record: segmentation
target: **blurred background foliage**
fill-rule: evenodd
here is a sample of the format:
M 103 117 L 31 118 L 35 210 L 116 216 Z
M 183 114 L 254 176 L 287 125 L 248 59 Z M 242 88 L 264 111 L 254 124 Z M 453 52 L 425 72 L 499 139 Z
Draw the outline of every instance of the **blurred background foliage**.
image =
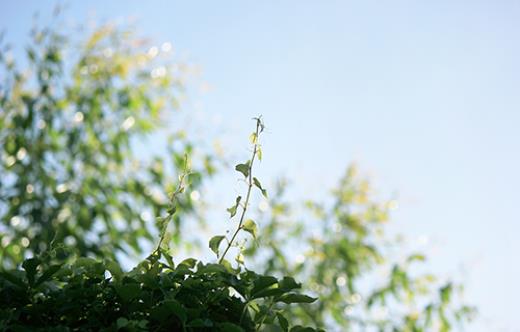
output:
M 85 39 L 78 42 L 58 28 L 32 28 L 30 45 L 26 47 L 26 65 L 21 68 L 10 55 L 8 45 L 3 45 L 0 54 L 2 78 L 0 89 L 0 175 L 0 218 L 1 222 L 0 257 L 3 266 L 12 266 L 26 256 L 44 251 L 52 241 L 74 247 L 79 255 L 115 257 L 117 253 L 142 253 L 142 242 L 154 239 L 153 216 L 164 214 L 167 204 L 167 194 L 176 184 L 176 175 L 183 166 L 185 155 L 194 155 L 194 147 L 183 131 L 171 129 L 168 120 L 178 107 L 178 98 L 183 92 L 186 66 L 161 55 L 168 52 L 167 43 L 162 50 L 152 47 L 129 28 L 106 25 L 94 29 Z M 161 129 L 169 141 L 166 153 L 146 160 L 136 155 L 132 144 Z M 189 179 L 191 189 L 195 190 L 204 178 L 214 172 L 212 156 L 204 155 L 194 162 Z M 180 222 L 194 210 L 189 194 L 181 198 L 175 224 L 174 240 L 178 245 Z
M 193 160 L 187 182 L 188 193 L 180 196 L 169 243 L 173 249 L 194 244 L 184 234 L 197 235 L 205 220 L 194 208 L 191 194 L 215 173 L 217 158 L 214 153 L 200 152 L 183 130 L 174 130 L 168 125 L 174 117 L 184 85 L 186 65 L 173 61 L 168 55 L 169 43 L 160 48 L 152 46 L 129 28 L 105 25 L 87 33 L 77 43 L 59 28 L 34 28 L 22 67 L 9 54 L 9 45 L 3 45 L 0 54 L 1 71 L 0 102 L 0 221 L 0 265 L 4 268 L 15 267 L 25 258 L 45 251 L 52 241 L 74 249 L 77 255 L 99 258 L 119 258 L 118 254 L 142 254 L 146 243 L 158 238 L 153 219 L 167 213 L 168 195 L 178 183 L 176 177 L 183 168 L 185 154 Z M 315 304 L 290 309 L 291 321 L 325 327 L 332 331 L 439 331 L 460 330 L 464 321 L 472 317 L 474 310 L 463 304 L 460 285 L 424 272 L 424 253 L 406 252 L 398 241 L 391 240 L 386 229 L 393 201 L 379 203 L 369 182 L 359 176 L 354 166 L 349 168 L 330 196 L 322 201 L 292 202 L 285 197 L 286 182 L 280 180 L 271 192 L 267 207 L 258 212 L 259 238 L 245 247 L 246 265 L 256 271 L 281 277 L 289 275 L 303 282 L 303 288 L 319 298 Z M 134 147 L 135 142 L 163 130 L 168 140 L 167 151 L 148 160 L 139 159 Z M 194 216 L 200 221 L 183 228 L 185 221 Z
M 311 295 L 319 297 L 320 301 L 304 307 L 289 308 L 292 316 L 302 323 L 323 326 L 332 331 L 346 330 L 359 331 L 463 331 L 464 322 L 474 316 L 475 309 L 462 303 L 463 286 L 436 276 L 425 269 L 426 255 L 421 252 L 408 252 L 400 239 L 390 235 L 387 228 L 391 211 L 396 204 L 394 200 L 378 201 L 375 191 L 368 180 L 360 176 L 356 165 L 351 165 L 329 197 L 323 201 L 292 202 L 285 197 L 287 181 L 278 181 L 270 201 L 270 207 L 262 214 L 259 224 L 261 230 L 258 244 L 249 246 L 246 252 L 254 266 L 267 274 L 290 275 L 303 282 L 304 288 L 312 291 Z

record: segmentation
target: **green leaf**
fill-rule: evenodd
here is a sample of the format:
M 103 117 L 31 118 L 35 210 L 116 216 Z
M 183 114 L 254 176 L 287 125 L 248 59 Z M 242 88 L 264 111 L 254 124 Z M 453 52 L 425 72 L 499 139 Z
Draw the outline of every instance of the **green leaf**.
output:
M 259 292 L 277 283 L 278 281 L 275 277 L 271 276 L 260 276 L 258 279 L 254 280 L 253 287 L 251 293 L 253 296 L 257 294 Z
M 281 301 L 287 304 L 296 303 L 311 303 L 317 300 L 317 298 L 315 298 L 302 294 L 290 293 L 284 295 L 280 297 L 279 301 Z
M 212 327 L 213 326 L 213 322 L 209 319 L 206 318 L 204 319 L 197 318 L 187 324 L 187 327 L 200 328 L 208 327 Z
M 37 286 L 50 279 L 55 273 L 59 271 L 62 265 L 63 264 L 59 264 L 55 265 L 51 265 L 48 269 L 46 269 L 43 273 L 38 279 L 35 284 L 35 286 Z
M 411 262 L 415 261 L 424 262 L 426 259 L 425 255 L 417 253 L 411 255 L 407 258 L 407 262 Z
M 227 210 L 230 214 L 230 218 L 234 217 L 236 215 L 238 207 L 242 197 L 240 196 L 239 196 L 236 198 L 235 205 L 227 209 Z
M 280 313 L 276 313 L 277 318 L 279 322 L 280 326 L 283 330 L 283 331 L 287 332 L 289 324 L 286 318 Z
M 242 264 L 243 266 L 244 262 L 244 255 L 241 253 L 239 253 L 236 257 L 235 259 L 237 263 Z
M 222 241 L 225 237 L 226 236 L 218 235 L 213 237 L 212 237 L 209 242 L 209 247 L 217 256 L 218 258 L 219 254 L 219 247 Z
M 193 258 L 188 258 L 179 263 L 179 266 L 185 266 L 189 268 L 193 268 L 197 262 L 197 260 Z
M 258 134 L 257 136 L 256 132 L 253 132 L 250 136 L 249 138 L 251 143 L 252 144 L 256 144 L 258 141 Z
M 119 329 L 123 328 L 127 326 L 129 322 L 127 318 L 123 317 L 121 317 L 117 319 L 116 324 L 118 329 Z
M 225 323 L 220 323 L 216 326 L 218 326 L 218 331 L 227 332 L 244 332 L 244 329 L 237 325 L 229 322 L 223 322 Z
M 37 268 L 41 262 L 39 259 L 35 258 L 30 258 L 25 260 L 22 264 L 22 266 L 26 272 L 26 275 L 29 282 L 29 286 L 34 284 L 35 276 L 37 272 Z
M 176 300 L 171 299 L 173 300 L 168 300 L 163 303 L 163 305 L 167 307 L 170 311 L 172 313 L 176 315 L 180 320 L 183 324 L 185 323 L 187 318 L 187 314 L 186 310 L 183 305 Z
M 150 317 L 160 322 L 168 321 L 169 317 L 174 315 L 184 324 L 187 318 L 187 314 L 186 309 L 177 300 L 168 300 L 161 303 L 156 307 L 152 309 L 150 313 Z
M 235 166 L 235 170 L 243 174 L 246 179 L 249 175 L 250 167 L 250 163 L 249 161 L 245 164 L 239 164 Z
M 257 235 L 257 226 L 255 222 L 253 220 L 249 219 L 245 221 L 242 227 L 243 230 L 249 233 L 256 239 Z
M 253 179 L 254 184 L 257 188 L 261 190 L 262 194 L 266 199 L 267 197 L 267 192 L 262 186 L 259 180 L 255 177 Z
M 449 303 L 451 296 L 451 292 L 452 294 L 453 287 L 451 283 L 448 283 L 440 289 L 440 295 L 442 303 L 445 304 Z
M 258 160 L 260 160 L 261 161 L 263 157 L 263 155 L 262 150 L 260 146 L 257 146 L 257 152 Z
M 130 284 L 116 285 L 115 284 L 115 289 L 117 294 L 124 300 L 122 301 L 128 302 L 136 298 L 140 293 L 140 288 L 139 284 L 133 283 L 128 283 Z
M 301 288 L 301 284 L 296 282 L 292 277 L 285 276 L 279 283 L 279 287 L 285 290 L 291 290 Z
M 13 273 L 6 271 L 0 271 L 0 277 L 19 287 L 23 289 L 25 289 L 27 286 L 22 279 L 17 276 Z
M 290 329 L 290 332 L 315 332 L 318 331 L 314 329 L 309 327 L 305 327 L 298 325 L 296 325 Z

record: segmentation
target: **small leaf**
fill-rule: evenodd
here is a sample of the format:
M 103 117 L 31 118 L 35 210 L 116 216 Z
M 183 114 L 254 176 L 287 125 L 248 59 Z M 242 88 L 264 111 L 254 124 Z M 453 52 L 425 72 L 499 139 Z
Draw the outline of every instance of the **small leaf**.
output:
M 197 260 L 193 258 L 188 258 L 179 263 L 179 266 L 185 266 L 189 268 L 193 268 L 197 262 Z
M 123 317 L 119 317 L 121 318 L 118 318 L 116 322 L 117 326 L 118 330 L 119 329 L 123 328 L 127 326 L 129 322 L 127 318 Z
M 239 326 L 230 322 L 224 322 L 218 324 L 218 331 L 227 332 L 244 332 L 244 328 L 243 330 L 242 327 Z
M 239 253 L 235 259 L 237 263 L 242 264 L 243 266 L 244 262 L 244 257 L 242 253 Z
M 199 318 L 197 318 L 187 324 L 187 327 L 200 328 L 208 327 L 212 327 L 213 326 L 213 322 L 207 318 L 203 319 Z
M 220 244 L 225 237 L 226 236 L 219 235 L 217 236 L 215 236 L 210 239 L 209 244 L 210 249 L 217 255 L 217 258 L 219 255 L 219 248 Z
M 44 282 L 48 280 L 58 271 L 59 271 L 62 265 L 63 264 L 59 264 L 55 265 L 51 265 L 47 270 L 46 269 L 43 273 L 38 279 L 35 284 L 35 286 L 37 286 Z
M 235 166 L 235 170 L 243 174 L 245 178 L 249 176 L 250 167 L 250 163 L 249 161 L 245 164 L 239 164 Z
M 261 161 L 263 157 L 262 150 L 260 146 L 257 147 L 257 152 L 258 160 L 260 160 Z
M 152 309 L 150 313 L 150 317 L 160 322 L 168 321 L 170 316 L 174 315 L 184 324 L 187 318 L 187 314 L 186 310 L 182 305 L 182 304 L 177 301 L 172 299 L 173 300 L 167 300 L 160 304 L 156 307 Z
M 301 288 L 301 284 L 296 282 L 292 277 L 285 276 L 282 280 L 278 282 L 280 288 L 284 289 L 285 290 L 289 290 Z
M 242 197 L 240 196 L 239 195 L 236 199 L 235 205 L 227 209 L 227 210 L 230 214 L 230 218 L 234 217 L 235 216 L 240 202 Z
M 257 235 L 257 226 L 255 222 L 253 220 L 249 219 L 245 221 L 242 227 L 243 230 L 249 233 L 256 239 Z
M 289 324 L 286 318 L 281 314 L 280 313 L 276 313 L 276 315 L 278 319 L 280 326 L 283 330 L 283 331 L 287 332 Z
M 256 144 L 258 141 L 258 134 L 257 136 L 256 132 L 253 132 L 250 136 L 249 138 L 251 143 L 252 144 Z
M 139 284 L 134 283 L 131 283 L 127 284 L 119 285 L 115 286 L 115 289 L 118 295 L 126 302 L 130 301 L 139 296 L 140 292 L 140 288 Z
M 0 271 L 0 277 L 21 288 L 24 289 L 27 287 L 23 280 L 18 276 L 10 272 L 6 271 Z
M 418 253 L 410 255 L 407 259 L 407 262 L 411 262 L 415 261 L 424 262 L 426 259 L 425 255 Z
M 257 294 L 259 292 L 277 283 L 278 281 L 275 277 L 271 276 L 259 276 L 259 278 L 254 281 L 254 285 L 252 290 L 251 293 L 253 296 Z
M 308 327 L 304 327 L 300 325 L 295 325 L 297 326 L 293 326 L 290 330 L 290 332 L 314 332 L 319 331 L 321 330 L 316 330 L 312 328 Z
M 34 284 L 35 277 L 37 270 L 38 265 L 40 264 L 40 260 L 36 258 L 30 258 L 25 260 L 22 264 L 22 266 L 26 272 L 27 278 L 29 282 L 30 286 Z
M 315 298 L 302 294 L 290 293 L 284 295 L 280 297 L 279 301 L 281 301 L 287 304 L 296 303 L 311 303 L 317 300 L 317 298 Z
M 257 188 L 261 190 L 262 194 L 266 199 L 267 197 L 267 192 L 262 186 L 259 180 L 255 177 L 253 179 L 254 184 Z

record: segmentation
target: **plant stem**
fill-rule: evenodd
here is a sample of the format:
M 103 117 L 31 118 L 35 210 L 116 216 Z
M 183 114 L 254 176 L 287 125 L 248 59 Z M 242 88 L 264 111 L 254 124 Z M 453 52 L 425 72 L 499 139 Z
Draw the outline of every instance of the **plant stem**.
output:
M 239 221 L 238 227 L 233 234 L 224 252 L 219 260 L 219 264 L 222 263 L 227 253 L 232 246 L 235 239 L 242 227 L 247 210 L 253 185 L 252 169 L 255 159 L 257 152 L 258 142 L 258 138 L 261 131 L 263 127 L 260 118 L 257 119 L 255 135 L 255 139 L 252 156 L 250 160 L 248 171 L 247 191 L 245 200 L 242 209 L 241 215 Z

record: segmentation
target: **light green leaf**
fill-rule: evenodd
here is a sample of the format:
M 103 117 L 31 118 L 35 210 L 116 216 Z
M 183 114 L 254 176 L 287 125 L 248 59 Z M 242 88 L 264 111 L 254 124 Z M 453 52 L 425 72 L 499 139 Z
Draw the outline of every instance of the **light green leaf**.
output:
M 253 220 L 249 219 L 245 221 L 242 227 L 243 230 L 249 233 L 256 239 L 257 235 L 257 226 L 255 222 Z
M 244 262 L 244 258 L 245 259 L 242 253 L 239 253 L 236 257 L 235 259 L 237 263 L 242 264 L 243 266 Z
M 249 138 L 251 143 L 252 144 L 256 144 L 258 141 L 258 134 L 257 136 L 256 132 L 253 132 L 250 136 Z
M 210 249 L 217 255 L 217 258 L 219 255 L 219 247 L 222 241 L 225 237 L 226 236 L 219 235 L 217 236 L 215 236 L 210 239 L 209 244 Z
M 235 216 L 240 202 L 242 197 L 240 196 L 239 196 L 236 198 L 235 205 L 227 209 L 227 210 L 230 214 L 230 218 L 231 218 Z

